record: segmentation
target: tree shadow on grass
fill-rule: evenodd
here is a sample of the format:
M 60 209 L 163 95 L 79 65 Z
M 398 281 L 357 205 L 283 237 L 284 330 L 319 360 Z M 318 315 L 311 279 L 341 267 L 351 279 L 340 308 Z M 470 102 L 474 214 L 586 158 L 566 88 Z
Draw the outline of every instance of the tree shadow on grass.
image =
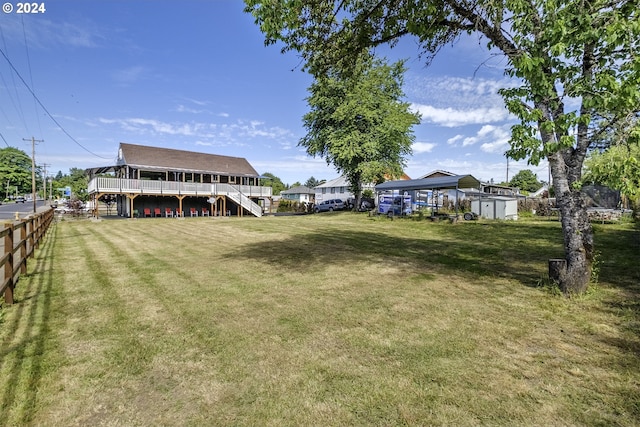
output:
M 432 233 L 428 228 L 434 225 L 427 222 L 412 223 L 407 220 L 407 229 L 416 231 L 408 236 L 382 230 L 355 230 L 334 227 L 270 241 L 262 241 L 244 246 L 239 250 L 227 255 L 230 259 L 250 259 L 271 264 L 279 264 L 286 268 L 309 273 L 321 270 L 333 264 L 346 264 L 367 261 L 378 263 L 394 262 L 420 269 L 428 268 L 437 269 L 446 274 L 467 275 L 471 277 L 497 277 L 515 280 L 526 286 L 539 286 L 542 279 L 546 279 L 548 272 L 548 259 L 564 257 L 562 232 L 559 223 L 512 222 L 468 223 L 457 225 L 436 225 Z M 596 232 L 596 249 L 599 254 L 600 281 L 624 288 L 638 296 L 640 274 L 636 266 L 638 259 L 633 260 L 633 244 L 640 249 L 640 243 L 633 243 L 638 237 L 638 231 L 622 229 L 607 229 Z
M 337 229 L 320 230 L 292 237 L 246 245 L 240 250 L 226 255 L 233 259 L 249 259 L 270 264 L 280 264 L 284 268 L 309 273 L 320 271 L 333 264 L 349 265 L 361 262 L 384 263 L 396 263 L 419 270 L 425 269 L 438 270 L 445 274 L 466 275 L 474 277 L 486 277 L 493 276 L 516 280 L 526 286 L 537 286 L 542 272 L 546 272 L 548 258 L 562 254 L 562 240 L 557 229 L 546 227 L 533 231 L 529 228 L 502 224 L 464 224 L 466 225 L 445 227 L 442 235 L 417 232 L 410 236 L 399 236 L 384 231 Z M 430 227 L 426 222 L 417 227 Z M 443 226 L 437 225 L 439 231 L 443 230 Z

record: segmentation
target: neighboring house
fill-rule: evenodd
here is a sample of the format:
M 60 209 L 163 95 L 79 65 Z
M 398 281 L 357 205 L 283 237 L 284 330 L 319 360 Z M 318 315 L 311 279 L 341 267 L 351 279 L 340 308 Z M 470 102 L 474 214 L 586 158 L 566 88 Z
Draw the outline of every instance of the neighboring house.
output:
M 489 194 L 499 196 L 514 196 L 519 195 L 519 190 L 515 188 L 507 186 L 490 183 L 482 183 L 482 193 Z
M 346 177 L 342 176 L 326 182 L 314 188 L 315 192 L 315 203 L 319 203 L 328 199 L 340 199 L 346 203 L 350 199 L 354 199 L 355 195 L 351 193 L 349 189 L 350 185 Z M 363 184 L 362 191 L 369 190 L 375 192 L 375 183 L 369 183 L 367 184 Z M 410 179 L 405 173 L 399 180 L 406 180 Z
M 298 186 L 279 192 L 283 200 L 287 200 L 294 201 L 302 203 L 314 203 L 315 198 L 315 194 L 314 190 L 309 188 L 305 186 Z
M 236 215 L 241 216 L 247 213 L 261 217 L 266 200 L 272 199 L 271 187 L 260 186 L 260 176 L 247 160 L 242 158 L 155 147 L 120 143 L 116 165 L 88 169 L 89 179 L 88 192 L 94 202 L 106 195 L 116 196 L 117 212 L 119 216 L 157 216 L 158 211 L 162 216 L 181 214 L 188 217 L 193 212 L 198 215 Z M 112 176 L 98 176 L 109 172 Z

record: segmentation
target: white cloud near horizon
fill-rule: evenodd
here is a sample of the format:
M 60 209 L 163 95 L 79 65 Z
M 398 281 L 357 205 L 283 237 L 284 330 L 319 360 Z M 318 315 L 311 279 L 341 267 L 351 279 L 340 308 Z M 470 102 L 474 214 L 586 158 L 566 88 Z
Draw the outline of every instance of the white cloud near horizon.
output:
M 465 109 L 455 109 L 450 107 L 444 108 L 438 108 L 431 105 L 426 105 L 413 103 L 411 106 L 412 111 L 421 113 L 421 123 L 433 123 L 442 126 L 451 128 L 469 125 L 490 123 L 497 122 L 503 122 L 509 118 L 509 113 L 503 106 L 495 107 L 485 107 Z

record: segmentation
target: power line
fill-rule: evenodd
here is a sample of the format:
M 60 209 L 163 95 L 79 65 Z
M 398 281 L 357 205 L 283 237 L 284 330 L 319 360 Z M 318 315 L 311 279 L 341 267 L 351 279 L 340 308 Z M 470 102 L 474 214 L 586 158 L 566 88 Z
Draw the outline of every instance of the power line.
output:
M 0 49 L 0 52 L 5 59 L 21 81 L 47 115 L 60 129 L 64 134 L 68 137 L 77 145 L 84 150 L 93 155 L 101 159 L 110 160 L 110 158 L 101 156 L 91 151 L 78 142 L 75 138 L 69 134 L 63 126 L 52 116 L 44 105 L 23 78 L 2 49 Z
M 33 76 L 28 46 L 25 26 L 24 23 L 24 15 L 21 15 L 23 33 L 27 63 L 31 85 L 31 87 L 35 89 L 35 86 L 33 80 Z M 41 136 L 42 134 L 42 130 L 36 103 L 34 99 L 34 108 L 36 119 Z

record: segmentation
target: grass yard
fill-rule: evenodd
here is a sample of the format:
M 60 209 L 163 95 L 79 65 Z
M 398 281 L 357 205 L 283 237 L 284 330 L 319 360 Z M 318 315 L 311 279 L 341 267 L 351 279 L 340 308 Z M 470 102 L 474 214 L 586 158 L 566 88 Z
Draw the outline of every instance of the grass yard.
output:
M 16 290 L 17 304 L 0 308 L 0 425 L 111 426 L 277 426 L 572 425 L 640 425 L 640 232 L 631 225 L 595 225 L 599 282 L 587 295 L 566 299 L 547 283 L 547 259 L 563 255 L 560 225 L 557 221 L 438 223 L 378 218 L 348 212 L 295 217 L 108 220 L 99 222 L 65 221 L 55 224 Z

